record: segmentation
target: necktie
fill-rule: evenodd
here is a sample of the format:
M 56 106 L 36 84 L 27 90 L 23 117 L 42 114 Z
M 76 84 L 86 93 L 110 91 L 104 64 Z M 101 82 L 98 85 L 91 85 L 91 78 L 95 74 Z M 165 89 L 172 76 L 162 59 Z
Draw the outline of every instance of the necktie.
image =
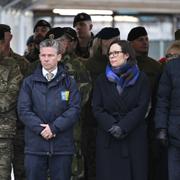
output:
M 54 74 L 50 72 L 46 74 L 47 80 L 50 81 L 53 79 Z

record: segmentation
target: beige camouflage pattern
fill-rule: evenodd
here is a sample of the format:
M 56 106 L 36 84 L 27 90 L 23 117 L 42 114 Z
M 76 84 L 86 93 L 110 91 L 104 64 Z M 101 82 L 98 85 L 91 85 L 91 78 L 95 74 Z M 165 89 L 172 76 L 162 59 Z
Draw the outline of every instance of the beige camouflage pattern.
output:
M 84 106 L 89 98 L 89 94 L 90 94 L 92 88 L 91 79 L 89 72 L 86 68 L 84 64 L 82 62 L 81 57 L 79 57 L 74 54 L 70 55 L 67 55 L 63 57 L 62 61 L 67 68 L 67 70 L 71 77 L 73 77 L 76 81 L 79 90 L 81 95 L 81 106 Z
M 12 141 L 10 140 L 0 138 L 0 180 L 10 180 L 11 178 L 11 169 L 12 153 Z
M 24 160 L 24 127 L 20 121 L 18 120 L 16 124 L 17 130 L 16 129 L 16 134 L 13 142 L 14 144 L 14 153 L 13 164 L 15 180 L 25 180 Z M 21 55 L 14 53 L 11 49 L 10 53 L 10 57 L 14 59 L 19 66 L 22 74 L 25 77 L 32 73 L 31 70 L 31 63 L 29 63 L 23 56 L 19 56 Z
M 23 56 L 19 56 L 21 55 L 15 53 L 11 50 L 10 54 L 10 58 L 14 59 L 19 66 L 22 74 L 24 76 L 26 76 L 30 74 L 30 64 Z
M 78 57 L 74 54 L 70 54 L 72 55 L 66 55 L 62 60 L 62 61 L 67 69 L 69 75 L 75 79 L 79 89 L 81 97 L 81 107 L 83 108 L 84 106 L 87 102 L 89 98 L 90 93 L 92 88 L 91 79 L 90 75 L 86 68 L 82 62 L 81 57 Z M 82 126 L 82 116 L 81 116 L 79 121 L 76 124 L 74 130 L 74 136 L 75 140 L 76 152 L 73 159 L 72 166 L 72 178 L 70 179 L 74 180 L 78 179 L 84 176 L 84 158 L 82 154 L 82 150 L 81 146 L 82 142 L 81 138 Z
M 13 153 L 13 149 L 12 151 L 13 145 L 12 140 L 15 135 L 16 131 L 16 107 L 17 97 L 21 80 L 22 80 L 22 75 L 20 69 L 18 65 L 14 59 L 9 57 L 4 57 L 0 56 L 0 180 L 10 180 L 11 170 L 11 165 Z

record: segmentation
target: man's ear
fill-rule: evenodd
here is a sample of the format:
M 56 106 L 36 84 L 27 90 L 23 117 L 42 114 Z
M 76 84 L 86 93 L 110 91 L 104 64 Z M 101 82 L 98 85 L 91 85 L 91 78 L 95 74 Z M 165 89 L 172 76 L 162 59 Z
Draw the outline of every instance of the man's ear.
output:
M 62 54 L 58 54 L 58 62 L 60 62 L 62 58 Z
M 92 30 L 93 26 L 93 24 L 90 24 L 90 28 L 88 29 Z
M 13 36 L 11 33 L 10 38 L 10 42 L 12 40 Z

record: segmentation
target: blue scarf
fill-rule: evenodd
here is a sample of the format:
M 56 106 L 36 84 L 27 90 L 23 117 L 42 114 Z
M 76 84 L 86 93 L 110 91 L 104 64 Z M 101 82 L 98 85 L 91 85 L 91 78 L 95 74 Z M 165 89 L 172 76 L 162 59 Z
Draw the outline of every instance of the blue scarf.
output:
M 109 81 L 112 82 L 116 83 L 116 86 L 119 94 L 121 94 L 126 86 L 127 87 L 134 85 L 139 76 L 139 69 L 137 65 L 130 66 L 129 64 L 126 64 L 122 66 L 117 68 L 113 68 L 109 65 L 106 66 L 106 76 Z

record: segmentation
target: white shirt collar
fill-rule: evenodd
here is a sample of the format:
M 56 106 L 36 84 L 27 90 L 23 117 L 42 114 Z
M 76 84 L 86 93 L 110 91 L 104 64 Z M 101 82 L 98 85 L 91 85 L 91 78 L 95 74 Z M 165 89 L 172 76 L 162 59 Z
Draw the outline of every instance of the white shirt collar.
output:
M 42 71 L 42 73 L 45 78 L 47 79 L 47 73 L 49 73 L 43 66 Z M 58 70 L 57 66 L 51 73 L 53 74 L 53 78 L 52 79 L 56 76 Z

